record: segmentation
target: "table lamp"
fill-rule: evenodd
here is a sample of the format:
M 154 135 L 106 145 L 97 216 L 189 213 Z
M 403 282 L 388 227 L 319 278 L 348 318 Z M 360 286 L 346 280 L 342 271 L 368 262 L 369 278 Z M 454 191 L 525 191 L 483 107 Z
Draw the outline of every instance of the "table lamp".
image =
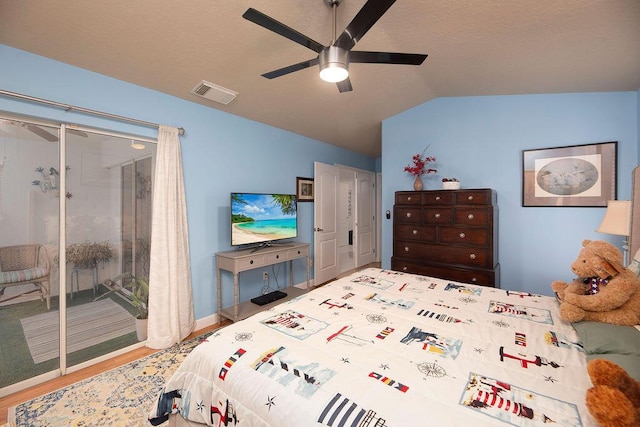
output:
M 596 232 L 617 235 L 625 236 L 625 241 L 623 245 L 624 265 L 628 265 L 628 239 L 631 229 L 631 201 L 623 200 L 611 200 L 607 202 L 607 207 L 604 218 Z

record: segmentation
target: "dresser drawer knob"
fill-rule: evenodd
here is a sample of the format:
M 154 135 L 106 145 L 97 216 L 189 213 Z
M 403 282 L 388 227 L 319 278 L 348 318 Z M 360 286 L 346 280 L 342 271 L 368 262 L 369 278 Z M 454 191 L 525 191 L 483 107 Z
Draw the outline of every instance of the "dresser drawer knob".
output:
M 276 255 L 276 259 L 279 259 L 280 256 L 278 255 Z
M 473 196 L 471 194 L 469 197 L 468 195 L 468 200 L 471 201 L 473 200 Z
M 405 266 L 403 266 L 403 271 L 407 271 L 409 269 Z
M 418 233 L 418 230 L 414 229 L 413 231 L 412 229 L 412 234 L 415 235 L 419 234 Z
M 440 218 L 441 214 L 439 213 L 437 213 L 433 216 L 436 218 Z
M 476 255 L 473 253 L 472 253 L 469 255 L 470 259 L 474 260 L 476 259 Z
M 252 260 L 251 259 L 249 263 L 252 264 L 255 262 Z
M 435 199 L 436 200 L 438 201 L 442 199 L 441 198 L 440 196 L 436 196 Z
M 407 199 L 407 201 L 411 201 L 412 200 L 411 196 L 408 196 Z
M 459 237 L 462 239 L 464 239 L 466 236 L 464 232 L 463 232 L 459 234 Z
M 470 280 L 473 282 L 477 282 L 477 278 L 475 277 L 474 277 Z
M 404 246 L 406 247 L 404 247 L 405 252 L 409 252 L 409 247 Z
M 474 219 L 474 215 L 472 214 L 468 214 L 467 218 L 468 216 L 468 220 L 469 218 L 470 220 Z
M 411 213 L 409 212 L 407 212 L 406 215 L 407 218 L 410 218 L 411 217 Z

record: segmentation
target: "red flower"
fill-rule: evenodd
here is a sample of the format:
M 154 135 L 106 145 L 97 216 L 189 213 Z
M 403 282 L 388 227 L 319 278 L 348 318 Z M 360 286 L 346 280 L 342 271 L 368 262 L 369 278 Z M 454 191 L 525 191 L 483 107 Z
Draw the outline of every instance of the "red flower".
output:
M 437 170 L 432 168 L 427 167 L 428 164 L 436 161 L 436 158 L 432 156 L 426 156 L 424 155 L 428 147 L 428 145 L 421 154 L 416 154 L 412 156 L 412 161 L 413 165 L 409 165 L 405 166 L 404 171 L 407 172 L 413 176 L 420 176 L 424 174 L 429 174 L 438 172 Z

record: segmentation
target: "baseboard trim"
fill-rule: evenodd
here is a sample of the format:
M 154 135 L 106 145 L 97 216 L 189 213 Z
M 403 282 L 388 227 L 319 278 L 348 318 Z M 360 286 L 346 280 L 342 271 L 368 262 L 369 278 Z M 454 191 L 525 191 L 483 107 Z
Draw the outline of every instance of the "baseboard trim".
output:
M 197 320 L 196 321 L 196 325 L 194 331 L 200 330 L 217 324 L 221 321 L 217 313 L 213 314 Z

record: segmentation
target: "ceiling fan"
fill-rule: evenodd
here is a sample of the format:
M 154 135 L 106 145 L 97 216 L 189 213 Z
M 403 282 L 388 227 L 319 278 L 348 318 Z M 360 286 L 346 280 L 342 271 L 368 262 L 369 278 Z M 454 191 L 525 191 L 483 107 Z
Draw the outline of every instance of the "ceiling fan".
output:
M 246 19 L 318 53 L 316 58 L 295 64 L 263 74 L 265 78 L 271 79 L 314 66 L 319 65 L 321 78 L 326 81 L 335 82 L 340 92 L 347 92 L 353 90 L 348 74 L 349 63 L 370 63 L 416 65 L 421 65 L 426 58 L 427 54 L 418 54 L 364 51 L 352 51 L 355 45 L 395 2 L 395 0 L 368 0 L 342 33 L 337 37 L 336 28 L 337 8 L 342 0 L 322 0 L 333 10 L 332 34 L 333 40 L 329 46 L 325 46 L 293 29 L 252 8 L 248 9 L 242 16 Z
M 0 120 L 0 123 L 4 123 L 25 128 L 36 135 L 50 142 L 57 142 L 59 139 L 57 135 L 47 130 L 43 127 L 38 125 L 29 123 L 16 121 L 12 120 Z M 88 137 L 87 133 L 79 130 L 67 128 L 67 132 L 83 137 Z

